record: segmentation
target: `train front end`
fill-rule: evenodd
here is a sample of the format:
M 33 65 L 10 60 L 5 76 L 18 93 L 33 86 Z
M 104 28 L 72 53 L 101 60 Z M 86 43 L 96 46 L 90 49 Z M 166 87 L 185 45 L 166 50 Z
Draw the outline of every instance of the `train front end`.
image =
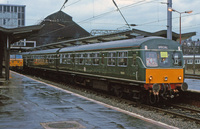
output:
M 145 81 L 144 88 L 149 91 L 149 99 L 150 103 L 156 103 L 160 101 L 160 99 L 168 100 L 169 99 L 174 98 L 179 96 L 182 91 L 186 91 L 188 89 L 188 85 L 184 81 L 184 68 L 183 55 L 180 47 L 176 42 L 169 40 L 162 40 L 166 42 L 157 42 L 153 44 L 146 45 L 144 46 L 145 50 L 143 54 L 144 63 L 145 69 L 144 71 L 145 75 Z M 150 47 L 148 46 L 151 45 Z M 150 49 L 147 48 L 149 47 Z

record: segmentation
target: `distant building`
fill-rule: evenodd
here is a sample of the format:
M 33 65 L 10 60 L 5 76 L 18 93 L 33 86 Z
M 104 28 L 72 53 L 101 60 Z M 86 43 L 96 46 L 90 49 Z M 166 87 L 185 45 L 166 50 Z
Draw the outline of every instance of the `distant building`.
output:
M 182 48 L 184 56 L 185 55 L 200 54 L 200 41 L 199 40 L 195 41 L 193 41 L 190 39 L 186 40 L 185 39 L 182 43 Z
M 13 28 L 24 27 L 25 25 L 25 13 L 26 15 L 25 7 L 27 6 L 23 5 L 19 5 L 5 4 L 0 4 L 0 26 L 6 28 Z M 26 39 L 23 40 L 20 40 L 20 41 L 13 44 L 11 44 L 11 53 L 21 51 L 23 51 L 23 49 L 26 49 L 37 46 L 35 41 L 26 41 Z
M 29 38 L 28 40 L 35 41 L 37 42 L 37 46 L 43 45 L 47 44 L 61 41 L 65 40 L 76 39 L 78 38 L 90 36 L 90 33 L 89 33 L 76 23 L 72 20 L 72 17 L 65 13 L 61 11 L 59 11 L 57 12 L 52 14 L 46 17 L 40 24 L 45 26 L 39 31 L 40 32 L 36 35 L 33 35 L 35 36 Z
M 0 26 L 6 28 L 13 28 L 25 26 L 25 5 L 16 5 L 4 4 L 0 4 Z

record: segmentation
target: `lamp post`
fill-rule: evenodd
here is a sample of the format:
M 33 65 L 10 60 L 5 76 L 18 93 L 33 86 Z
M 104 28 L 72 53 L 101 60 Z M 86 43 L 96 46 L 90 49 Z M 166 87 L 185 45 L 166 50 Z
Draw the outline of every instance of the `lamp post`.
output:
M 181 14 L 186 13 L 190 14 L 191 12 L 192 14 L 192 10 L 188 11 L 180 12 L 172 8 L 168 8 L 168 11 L 173 12 L 171 11 L 176 12 L 180 14 L 179 21 L 180 29 L 179 27 L 180 35 L 180 41 L 179 39 L 181 45 Z

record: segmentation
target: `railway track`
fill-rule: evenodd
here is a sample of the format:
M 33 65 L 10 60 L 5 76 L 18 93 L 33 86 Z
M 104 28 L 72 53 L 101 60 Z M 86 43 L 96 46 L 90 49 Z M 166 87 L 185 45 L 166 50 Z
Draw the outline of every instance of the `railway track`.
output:
M 200 75 L 194 74 L 185 74 L 185 78 L 198 79 L 200 79 Z
M 188 119 L 186 120 L 194 121 L 199 124 L 200 124 L 200 110 L 189 108 L 188 107 L 175 104 L 168 104 L 167 106 L 163 107 L 164 106 L 160 107 L 156 107 L 152 106 L 149 108 L 155 109 L 153 110 L 164 112 L 166 114 L 174 115 L 172 116 L 175 118 L 177 118 L 178 117 L 185 120 Z

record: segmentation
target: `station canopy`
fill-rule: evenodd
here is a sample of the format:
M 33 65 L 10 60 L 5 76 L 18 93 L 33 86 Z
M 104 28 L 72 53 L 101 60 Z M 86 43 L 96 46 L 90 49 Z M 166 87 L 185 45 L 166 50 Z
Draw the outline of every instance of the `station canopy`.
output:
M 47 44 L 43 45 L 30 49 L 29 50 L 29 51 L 42 50 L 49 49 L 60 48 L 74 46 L 88 44 L 104 42 L 106 42 L 118 40 L 128 39 L 132 38 L 145 37 L 154 36 L 167 37 L 167 30 L 164 30 L 156 32 L 153 33 L 139 30 L 135 29 L 131 29 L 133 30 L 127 30 L 110 33 L 102 35 L 90 36 L 76 39 L 68 40 L 52 43 Z M 182 34 L 182 39 L 187 39 L 197 34 L 195 33 L 197 32 L 192 32 L 188 33 Z M 172 39 L 176 41 L 179 40 L 179 34 L 172 32 Z
M 0 32 L 1 36 L 0 39 L 0 43 L 4 43 L 6 42 L 8 37 L 9 37 L 9 40 L 10 44 L 14 43 L 20 40 L 28 37 L 33 34 L 37 33 L 43 26 L 44 25 L 35 25 L 31 26 L 22 27 L 14 28 L 6 28 L 0 27 Z

